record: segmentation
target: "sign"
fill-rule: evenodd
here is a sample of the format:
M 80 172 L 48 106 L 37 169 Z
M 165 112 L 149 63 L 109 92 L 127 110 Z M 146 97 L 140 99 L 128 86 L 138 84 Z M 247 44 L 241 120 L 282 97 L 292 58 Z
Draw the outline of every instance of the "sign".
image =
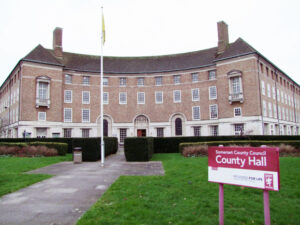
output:
M 208 148 L 208 181 L 212 182 L 236 185 L 275 191 L 279 191 L 280 186 L 279 177 L 279 148 L 273 147 L 212 147 L 214 146 Z

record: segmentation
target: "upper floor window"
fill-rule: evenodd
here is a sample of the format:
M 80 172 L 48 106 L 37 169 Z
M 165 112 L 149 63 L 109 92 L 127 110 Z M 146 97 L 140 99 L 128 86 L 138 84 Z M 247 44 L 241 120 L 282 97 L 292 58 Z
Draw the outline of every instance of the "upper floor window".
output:
M 90 92 L 88 91 L 83 91 L 82 94 L 82 104 L 90 104 Z
M 231 70 L 227 75 L 229 79 L 229 100 L 230 104 L 233 102 L 238 102 L 242 103 L 244 99 L 243 97 L 242 80 L 242 72 L 238 70 Z
M 155 85 L 157 86 L 161 86 L 162 84 L 162 76 L 157 76 L 159 77 L 155 77 Z
M 144 86 L 144 77 L 138 77 L 137 80 L 137 85 L 140 86 Z
M 200 88 L 195 88 L 197 89 L 192 89 L 192 101 L 199 101 L 200 100 L 199 89 Z
M 64 93 L 64 103 L 72 103 L 72 90 L 65 90 Z
M 210 119 L 217 119 L 218 117 L 218 107 L 215 103 L 214 105 L 210 105 Z
M 43 106 L 47 106 L 49 109 L 50 107 L 50 78 L 46 76 L 40 76 L 36 78 L 36 107 Z
M 173 92 L 173 102 L 176 103 L 181 102 L 181 91 L 180 90 L 176 90 L 174 91 Z
M 244 132 L 244 124 L 234 124 L 234 134 L 237 135 L 242 135 Z
M 46 112 L 38 112 L 38 121 L 46 121 Z
M 234 108 L 234 116 L 237 117 L 242 116 L 242 112 L 240 107 L 236 108 Z
M 265 95 L 265 85 L 264 81 L 261 81 L 261 87 L 262 95 Z
M 65 75 L 65 84 L 72 84 L 72 75 L 66 74 Z
M 180 84 L 181 83 L 180 79 L 181 81 L 181 76 L 179 75 L 174 75 L 173 78 L 174 84 Z
M 120 92 L 119 95 L 119 104 L 127 104 L 127 93 L 125 92 Z
M 103 95 L 103 104 L 109 104 L 109 93 L 108 92 L 104 92 Z
M 64 108 L 64 122 L 72 122 L 72 108 Z
M 39 95 L 38 96 L 39 99 L 43 99 L 44 100 L 48 99 L 48 83 L 46 82 L 39 82 L 39 86 L 37 87 L 39 87 L 38 92 Z
M 137 95 L 137 103 L 140 104 L 145 104 L 145 93 L 143 92 L 138 92 Z
M 210 86 L 209 89 L 209 98 L 210 100 L 215 99 L 217 99 L 217 90 L 216 86 Z
M 159 92 L 155 92 L 155 103 L 158 104 L 162 104 L 163 102 L 163 92 L 161 91 L 157 91 Z
M 120 86 L 126 86 L 126 81 L 128 80 L 124 77 L 121 77 L 120 80 Z
M 90 77 L 88 76 L 83 76 L 82 83 L 84 85 L 89 85 L 90 83 Z
M 215 80 L 216 78 L 216 70 L 210 70 L 212 71 L 208 71 L 208 80 Z
M 198 73 L 192 73 L 192 82 L 198 82 L 199 78 Z
M 193 119 L 196 120 L 200 120 L 200 106 L 194 106 L 192 107 Z
M 108 86 L 109 82 L 107 77 L 104 77 L 103 80 L 103 86 Z
M 90 109 L 82 109 L 82 122 L 90 122 Z

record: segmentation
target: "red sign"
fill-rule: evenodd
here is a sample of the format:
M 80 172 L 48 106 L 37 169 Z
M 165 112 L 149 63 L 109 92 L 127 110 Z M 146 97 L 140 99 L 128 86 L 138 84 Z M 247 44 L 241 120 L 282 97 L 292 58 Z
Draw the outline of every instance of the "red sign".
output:
M 214 182 L 245 186 L 271 190 L 279 190 L 279 148 L 261 147 L 209 147 L 208 153 L 209 181 Z

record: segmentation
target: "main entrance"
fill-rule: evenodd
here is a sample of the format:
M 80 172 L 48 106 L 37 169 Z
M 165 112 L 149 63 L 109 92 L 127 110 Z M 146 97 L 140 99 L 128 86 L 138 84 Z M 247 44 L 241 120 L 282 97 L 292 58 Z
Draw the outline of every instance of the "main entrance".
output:
M 137 129 L 137 135 L 138 137 L 142 137 L 146 136 L 146 129 Z

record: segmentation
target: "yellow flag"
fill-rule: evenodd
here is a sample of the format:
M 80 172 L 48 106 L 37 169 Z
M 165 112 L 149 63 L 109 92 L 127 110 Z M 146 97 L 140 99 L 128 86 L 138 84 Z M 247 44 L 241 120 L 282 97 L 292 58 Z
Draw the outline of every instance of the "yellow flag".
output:
M 102 12 L 102 42 L 104 46 L 105 40 L 105 28 L 104 19 L 104 15 Z

